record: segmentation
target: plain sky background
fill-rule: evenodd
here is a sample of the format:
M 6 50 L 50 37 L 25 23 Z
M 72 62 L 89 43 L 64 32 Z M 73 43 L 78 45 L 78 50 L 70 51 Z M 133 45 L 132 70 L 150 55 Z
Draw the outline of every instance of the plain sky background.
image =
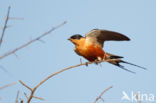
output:
M 9 74 L 0 69 L 0 87 L 6 84 L 20 80 L 32 87 L 49 75 L 63 68 L 80 63 L 80 57 L 84 63 L 87 61 L 73 52 L 74 45 L 67 40 L 72 35 L 78 33 L 84 35 L 93 28 L 106 29 L 116 31 L 124 34 L 131 38 L 131 41 L 127 42 L 115 42 L 113 41 L 105 43 L 104 51 L 125 57 L 124 60 L 146 67 L 148 71 L 143 70 L 132 66 L 126 65 L 127 68 L 137 72 L 137 74 L 132 74 L 107 63 L 102 63 L 102 67 L 92 64 L 87 67 L 83 66 L 72 69 L 62 73 L 49 80 L 36 91 L 35 95 L 47 99 L 44 101 L 33 99 L 31 103 L 39 103 L 37 102 L 46 103 L 92 103 L 102 91 L 113 84 L 113 88 L 103 95 L 105 103 L 133 103 L 127 100 L 121 101 L 122 91 L 125 91 L 129 96 L 132 91 L 150 94 L 151 93 L 156 95 L 156 84 L 155 80 L 156 66 L 156 39 L 156 0 L 0 0 L 0 27 L 2 28 L 7 11 L 8 6 L 11 5 L 10 17 L 15 17 L 24 18 L 24 20 L 9 20 L 8 25 L 12 26 L 6 30 L 4 41 L 0 50 L 0 55 L 17 47 L 27 42 L 53 27 L 65 21 L 68 23 L 61 27 L 42 39 L 46 43 L 42 43 L 38 41 L 27 47 L 15 53 L 19 56 L 11 55 L 1 60 L 0 61 L 0 65 L 4 67 L 8 70 Z M 0 90 L 0 103 L 14 103 L 16 97 L 17 91 L 20 91 L 20 97 L 26 101 L 26 100 L 23 94 L 25 92 L 29 95 L 29 91 L 18 82 L 16 85 Z M 102 101 L 97 102 L 102 103 Z

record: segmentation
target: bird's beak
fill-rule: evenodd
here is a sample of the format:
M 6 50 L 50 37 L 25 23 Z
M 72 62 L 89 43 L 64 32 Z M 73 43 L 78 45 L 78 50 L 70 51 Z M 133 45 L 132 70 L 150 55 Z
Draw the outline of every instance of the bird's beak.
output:
M 71 38 L 68 38 L 69 41 L 71 41 Z

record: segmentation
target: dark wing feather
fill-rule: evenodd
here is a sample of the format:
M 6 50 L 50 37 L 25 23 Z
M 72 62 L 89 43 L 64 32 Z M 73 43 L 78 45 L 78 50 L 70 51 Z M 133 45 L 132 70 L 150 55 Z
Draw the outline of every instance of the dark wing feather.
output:
M 91 38 L 89 39 L 93 41 L 92 42 L 99 44 L 102 48 L 103 46 L 104 41 L 111 41 L 109 40 L 116 41 L 129 41 L 130 39 L 126 36 L 125 36 L 122 34 L 117 32 L 105 30 L 95 29 L 92 30 L 86 34 L 86 38 Z

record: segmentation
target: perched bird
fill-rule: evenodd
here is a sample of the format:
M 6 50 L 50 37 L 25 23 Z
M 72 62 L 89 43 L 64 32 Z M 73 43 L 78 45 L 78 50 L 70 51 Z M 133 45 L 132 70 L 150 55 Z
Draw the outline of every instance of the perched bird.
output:
M 130 39 L 126 36 L 120 33 L 112 31 L 107 30 L 93 29 L 84 36 L 86 37 L 81 36 L 80 34 L 76 34 L 72 36 L 67 40 L 70 40 L 75 46 L 74 50 L 78 55 L 82 56 L 89 61 L 92 62 L 100 61 L 105 60 L 112 64 L 121 68 L 129 72 L 134 73 L 136 73 L 132 71 L 127 69 L 119 63 L 124 63 L 129 64 L 143 69 L 147 69 L 146 68 L 139 66 L 135 64 L 130 63 L 122 60 L 123 57 L 122 56 L 118 56 L 116 55 L 110 54 L 106 52 L 102 49 L 105 41 L 129 41 Z

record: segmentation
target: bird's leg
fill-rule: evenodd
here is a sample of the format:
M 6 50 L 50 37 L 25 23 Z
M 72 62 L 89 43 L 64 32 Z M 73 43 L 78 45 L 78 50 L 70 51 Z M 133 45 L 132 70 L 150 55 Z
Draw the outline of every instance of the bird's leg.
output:
M 87 62 L 85 64 L 88 68 L 88 62 Z
M 80 57 L 80 62 L 82 65 L 82 59 Z
M 103 60 L 106 60 L 106 51 L 104 54 Z
M 94 61 L 97 66 L 99 64 L 99 60 L 97 59 Z
M 94 61 L 96 65 L 97 64 L 98 64 L 102 62 L 102 58 L 100 57 L 96 57 L 98 58 Z
M 102 65 L 103 64 L 99 63 L 100 67 L 102 67 Z

